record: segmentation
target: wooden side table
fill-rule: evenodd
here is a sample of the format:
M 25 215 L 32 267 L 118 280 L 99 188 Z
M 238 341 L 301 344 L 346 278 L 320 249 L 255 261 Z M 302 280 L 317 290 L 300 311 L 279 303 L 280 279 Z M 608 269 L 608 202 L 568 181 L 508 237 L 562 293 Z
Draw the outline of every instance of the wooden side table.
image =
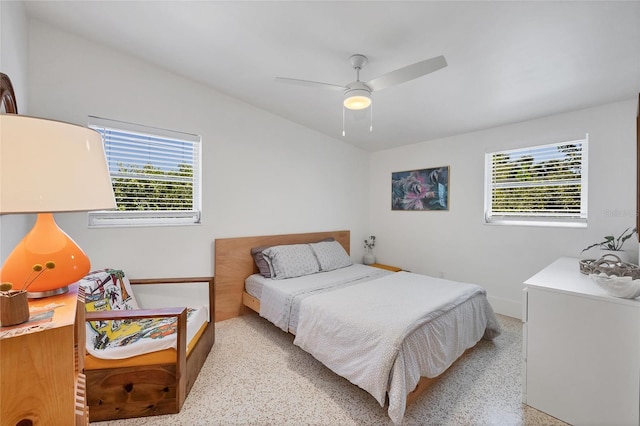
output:
M 83 294 L 78 295 L 78 284 L 73 284 L 68 293 L 29 301 L 31 318 L 29 322 L 14 327 L 0 327 L 0 368 L 2 372 L 2 380 L 0 386 L 0 425 L 62 424 L 67 425 L 88 425 L 88 413 L 85 401 L 83 366 L 84 358 L 84 308 L 81 302 Z
M 367 265 L 369 266 L 387 270 L 394 272 L 399 272 L 403 270 L 403 269 L 398 267 L 382 264 L 376 263 L 372 263 L 374 264 Z

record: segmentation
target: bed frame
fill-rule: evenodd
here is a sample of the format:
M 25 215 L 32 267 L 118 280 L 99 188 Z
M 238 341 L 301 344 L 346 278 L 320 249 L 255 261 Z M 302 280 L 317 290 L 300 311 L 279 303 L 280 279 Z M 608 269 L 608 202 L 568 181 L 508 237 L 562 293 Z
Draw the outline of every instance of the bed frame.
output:
M 171 317 L 178 317 L 178 340 L 175 361 L 167 363 L 152 362 L 133 366 L 93 369 L 85 368 L 87 401 L 89 408 L 89 418 L 90 422 L 177 413 L 181 410 L 182 406 L 194 383 L 213 345 L 215 338 L 215 325 L 212 319 L 215 306 L 214 281 L 213 277 L 195 277 L 191 278 L 130 279 L 131 285 L 200 283 L 208 283 L 210 319 L 194 347 L 186 354 L 186 307 L 117 311 L 85 312 L 85 321 Z
M 249 250 L 254 247 L 274 245 L 310 243 L 319 241 L 325 238 L 332 237 L 344 247 L 347 253 L 350 253 L 350 231 L 346 230 L 296 234 L 274 235 L 216 239 L 214 253 L 216 284 L 216 321 L 224 320 L 253 312 L 259 312 L 259 300 L 244 291 L 245 279 L 252 274 L 259 272 Z M 407 405 L 416 400 L 437 378 L 422 377 L 414 390 L 407 395 Z

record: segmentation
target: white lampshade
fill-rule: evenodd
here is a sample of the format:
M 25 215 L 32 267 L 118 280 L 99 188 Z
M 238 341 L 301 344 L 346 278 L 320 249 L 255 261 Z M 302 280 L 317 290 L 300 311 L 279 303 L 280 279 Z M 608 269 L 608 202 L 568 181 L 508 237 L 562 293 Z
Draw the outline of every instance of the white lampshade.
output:
M 371 102 L 371 96 L 370 92 L 364 89 L 352 89 L 345 92 L 344 106 L 349 109 L 354 110 L 359 110 L 364 109 L 370 106 Z
M 0 213 L 58 212 L 112 209 L 116 206 L 108 168 L 100 134 L 89 128 L 62 122 L 12 114 L 1 114 L 0 119 Z

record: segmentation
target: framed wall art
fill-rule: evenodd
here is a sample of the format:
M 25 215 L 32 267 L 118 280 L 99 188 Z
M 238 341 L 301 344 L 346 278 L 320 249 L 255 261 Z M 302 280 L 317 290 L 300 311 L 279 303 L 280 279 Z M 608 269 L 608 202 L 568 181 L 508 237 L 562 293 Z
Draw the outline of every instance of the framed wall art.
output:
M 399 172 L 392 173 L 392 192 L 391 197 L 392 210 L 421 211 L 449 210 L 449 166 L 441 167 Z

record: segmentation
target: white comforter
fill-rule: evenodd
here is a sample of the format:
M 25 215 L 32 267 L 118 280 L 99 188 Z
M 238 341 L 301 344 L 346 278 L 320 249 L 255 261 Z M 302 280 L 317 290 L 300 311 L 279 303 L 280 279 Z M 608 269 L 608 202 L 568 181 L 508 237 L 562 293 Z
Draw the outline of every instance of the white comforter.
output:
M 296 296 L 280 298 L 287 307 L 265 308 L 264 295 L 271 292 L 265 284 L 260 309 L 272 309 L 283 317 L 282 313 L 299 303 L 295 343 L 335 372 L 369 392 L 383 406 L 385 402 L 385 394 L 389 395 L 389 415 L 394 423 L 400 423 L 404 415 L 407 394 L 415 388 L 421 376 L 434 377 L 442 373 L 468 348 L 473 346 L 483 337 L 492 338 L 500 334 L 500 326 L 482 288 L 473 284 L 464 284 L 411 273 L 400 272 L 356 279 L 343 278 L 341 283 L 329 285 L 331 291 L 317 290 L 308 291 L 298 289 L 302 295 L 296 303 Z M 285 323 L 281 321 L 281 328 L 286 329 Z M 288 284 L 295 287 L 299 284 Z
M 296 329 L 298 318 L 299 304 L 306 297 L 339 288 L 349 286 L 386 275 L 393 274 L 388 271 L 359 264 L 355 264 L 348 267 L 326 272 L 313 274 L 290 279 L 277 280 L 267 279 L 258 274 L 248 277 L 262 283 L 260 315 L 268 320 L 283 330 L 296 334 Z

